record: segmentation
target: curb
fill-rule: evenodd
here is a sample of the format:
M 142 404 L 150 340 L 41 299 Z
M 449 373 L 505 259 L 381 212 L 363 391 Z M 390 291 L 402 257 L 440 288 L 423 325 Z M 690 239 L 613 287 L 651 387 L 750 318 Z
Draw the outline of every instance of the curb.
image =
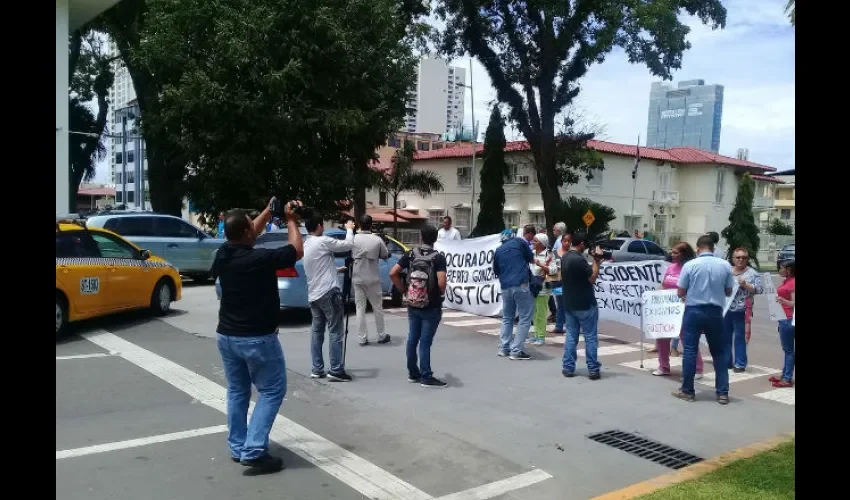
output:
M 759 453 L 770 450 L 795 438 L 795 432 L 786 433 L 735 450 L 731 452 L 681 469 L 672 473 L 667 474 L 592 498 L 591 500 L 628 500 L 660 490 L 689 480 L 696 479 L 708 473 L 718 469 L 735 461 L 751 457 Z

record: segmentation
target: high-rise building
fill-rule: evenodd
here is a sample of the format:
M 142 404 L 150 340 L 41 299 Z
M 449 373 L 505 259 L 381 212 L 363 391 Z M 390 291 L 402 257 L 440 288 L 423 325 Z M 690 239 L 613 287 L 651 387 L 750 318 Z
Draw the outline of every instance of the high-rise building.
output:
M 444 135 L 461 129 L 463 124 L 466 83 L 465 69 L 449 65 L 444 59 L 433 57 L 426 57 L 420 60 L 416 85 L 409 93 L 407 104 L 411 111 L 405 118 L 405 125 L 402 130 L 412 133 L 427 133 Z
M 672 84 L 656 82 L 651 85 L 646 146 L 662 148 L 693 147 L 718 153 L 720 141 L 724 86 L 715 84 L 706 86 L 703 79 L 681 81 L 674 89 Z
M 116 196 L 115 201 L 117 205 L 125 205 L 129 208 L 149 206 L 147 195 L 148 187 L 147 165 L 144 141 L 140 137 L 140 132 L 137 125 L 139 112 L 136 102 L 136 93 L 128 70 L 119 56 L 113 63 L 114 82 L 109 91 L 110 107 L 106 126 L 108 135 L 106 143 L 109 156 L 110 177 L 116 186 Z M 110 43 L 109 50 L 114 57 L 120 55 L 114 43 Z M 126 119 L 126 144 L 122 144 L 122 132 L 125 128 L 124 121 Z M 123 197 L 126 183 L 126 199 Z

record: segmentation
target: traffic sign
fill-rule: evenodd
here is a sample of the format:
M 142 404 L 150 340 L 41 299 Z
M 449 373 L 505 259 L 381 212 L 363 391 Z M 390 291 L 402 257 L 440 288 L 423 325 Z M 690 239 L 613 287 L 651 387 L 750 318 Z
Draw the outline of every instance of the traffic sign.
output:
M 595 220 L 595 217 L 590 209 L 588 209 L 588 211 L 584 214 L 583 219 L 583 220 L 588 229 L 589 228 Z

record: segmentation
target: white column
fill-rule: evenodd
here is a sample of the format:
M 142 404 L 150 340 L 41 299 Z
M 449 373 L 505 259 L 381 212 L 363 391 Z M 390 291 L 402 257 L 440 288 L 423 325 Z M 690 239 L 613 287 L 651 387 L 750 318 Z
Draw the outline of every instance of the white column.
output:
M 68 83 L 69 61 L 68 53 L 69 21 L 69 0 L 56 0 L 56 214 L 65 214 L 69 212 L 69 143 L 68 139 L 69 111 L 68 97 L 69 93 Z

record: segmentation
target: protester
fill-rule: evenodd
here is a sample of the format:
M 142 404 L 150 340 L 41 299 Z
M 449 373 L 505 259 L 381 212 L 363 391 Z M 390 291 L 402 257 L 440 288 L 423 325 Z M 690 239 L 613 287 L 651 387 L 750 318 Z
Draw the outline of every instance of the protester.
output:
M 723 406 L 729 403 L 729 374 L 725 361 L 728 355 L 723 336 L 723 310 L 727 297 L 731 296 L 734 282 L 731 266 L 727 261 L 714 256 L 714 243 L 711 236 L 704 235 L 697 239 L 697 257 L 683 265 L 678 282 L 678 296 L 686 301 L 682 329 L 682 341 L 684 349 L 683 362 L 683 378 L 681 388 L 671 394 L 675 397 L 687 401 L 695 401 L 694 381 L 696 368 L 696 359 L 701 335 L 705 334 L 713 360 L 715 375 L 716 401 Z
M 564 328 L 566 320 L 563 298 L 564 300 L 563 289 L 559 282 L 556 289 L 561 291 L 561 293 L 553 293 L 556 303 L 556 320 L 555 327 L 553 331 L 554 334 L 564 334 L 565 332 Z M 558 249 L 555 253 L 555 258 L 559 266 L 559 275 L 560 273 L 560 263 L 562 258 L 569 250 L 571 246 L 571 234 L 565 232 L 561 237 Z
M 541 288 L 535 300 L 535 311 L 534 320 L 535 336 L 534 345 L 544 345 L 546 334 L 548 303 L 552 295 L 552 282 L 550 278 L 558 274 L 559 267 L 552 253 L 548 248 L 548 236 L 544 233 L 540 233 L 534 236 L 532 243 L 534 247 L 534 257 L 532 262 L 529 266 L 532 274 L 532 279 L 538 280 Z
M 529 249 L 533 252 L 533 248 L 532 241 L 534 237 L 537 233 L 535 226 L 530 224 L 524 226 L 522 231 L 522 235 L 523 236 L 519 237 L 525 241 Z
M 601 365 L 597 358 L 599 312 L 593 286 L 597 280 L 603 255 L 602 250 L 597 246 L 592 253 L 593 265 L 589 265 L 583 254 L 586 249 L 587 239 L 586 234 L 574 233 L 572 237 L 570 250 L 562 257 L 561 266 L 562 287 L 564 299 L 566 322 L 566 335 L 562 365 L 562 375 L 569 378 L 574 376 L 576 365 L 578 337 L 580 333 L 584 335 L 586 361 L 590 380 L 599 380 Z
M 714 245 L 714 249 L 713 254 L 717 257 L 722 259 L 727 260 L 727 254 L 726 249 L 721 247 L 720 242 L 720 236 L 716 231 L 711 231 L 705 234 L 711 238 Z
M 732 300 L 729 308 L 724 318 L 724 329 L 726 349 L 729 354 L 728 365 L 735 373 L 741 373 L 745 371 L 747 364 L 747 350 L 746 319 L 747 301 L 752 299 L 754 295 L 763 293 L 763 288 L 761 275 L 749 266 L 749 251 L 745 248 L 736 248 L 733 253 L 733 275 L 739 284 L 739 288 Z
M 493 261 L 493 271 L 500 281 L 502 306 L 502 323 L 498 356 L 508 356 L 513 360 L 528 360 L 532 358 L 522 349 L 530 328 L 533 311 L 533 300 L 529 286 L 529 264 L 533 259 L 533 254 L 524 241 L 515 237 L 511 230 L 507 229 L 501 233 L 501 244 L 495 251 Z M 519 314 L 519 321 L 515 337 L 513 332 L 514 326 L 514 317 Z
M 383 307 L 383 296 L 378 267 L 378 259 L 388 259 L 389 255 L 387 247 L 382 238 L 372 233 L 372 216 L 364 215 L 361 219 L 361 230 L 355 237 L 352 253 L 353 263 L 352 282 L 355 300 L 356 314 L 359 330 L 359 345 L 364 346 L 369 344 L 366 320 L 367 301 L 372 304 L 377 333 L 377 341 L 380 345 L 390 341 L 390 336 L 385 333 L 385 325 Z
M 784 362 L 781 377 L 769 377 L 773 387 L 784 388 L 793 387 L 793 374 L 795 366 L 795 327 L 793 319 L 796 298 L 795 283 L 796 273 L 794 260 L 790 259 L 780 262 L 779 275 L 785 279 L 777 289 L 776 301 L 781 305 L 786 317 L 778 321 L 778 330 L 784 355 Z
M 677 289 L 679 277 L 684 264 L 695 258 L 695 253 L 692 247 L 687 242 L 678 242 L 672 247 L 671 252 L 672 262 L 668 267 L 663 277 L 661 289 Z M 670 366 L 671 342 L 672 338 L 656 339 L 656 347 L 658 355 L 659 368 L 655 370 L 652 374 L 656 376 L 665 376 L 670 375 L 671 371 Z M 696 362 L 696 379 L 703 379 L 704 363 L 701 353 L 697 349 Z
M 554 241 L 551 249 L 554 255 L 557 252 L 561 244 L 561 236 L 566 232 L 566 224 L 563 222 L 558 222 L 553 227 L 553 233 Z M 557 307 L 555 295 L 553 294 L 549 296 L 548 302 L 548 306 L 550 314 L 547 318 L 547 321 L 557 321 Z
M 397 289 L 407 295 L 409 331 L 406 349 L 408 375 L 408 382 L 417 383 L 426 388 L 445 388 L 447 384 L 433 376 L 431 364 L 431 347 L 442 316 L 442 305 L 447 284 L 447 264 L 444 255 L 432 248 L 438 237 L 438 231 L 431 224 L 421 228 L 421 245 L 403 256 L 391 270 L 390 277 Z M 403 270 L 408 270 L 408 280 L 406 288 L 401 276 Z
M 285 360 L 277 330 L 279 307 L 276 270 L 291 267 L 304 255 L 297 214 L 291 208 L 301 203 L 291 202 L 286 206 L 286 219 L 290 236 L 288 245 L 274 249 L 256 249 L 253 245 L 271 216 L 270 204 L 253 222 L 243 210 L 220 215 L 223 227 L 222 235 L 228 239 L 217 252 L 213 265 L 213 274 L 218 277 L 221 291 L 217 337 L 217 345 L 222 359 L 227 386 L 228 441 L 232 460 L 248 467 L 255 473 L 277 472 L 283 468 L 283 459 L 269 455 L 268 443 L 270 431 L 286 394 L 287 382 Z M 258 397 L 249 423 L 248 418 L 252 383 L 256 388 Z
M 225 238 L 225 212 L 219 212 L 216 237 L 220 239 Z
M 439 230 L 437 236 L 438 240 L 461 240 L 462 238 L 459 231 L 452 226 L 452 218 L 448 216 L 443 217 L 442 226 Z
M 326 375 L 324 368 L 323 347 L 326 327 L 329 335 L 329 347 L 330 369 L 327 373 L 329 380 L 340 382 L 348 382 L 353 379 L 345 372 L 343 354 L 343 323 L 344 309 L 342 293 L 339 287 L 338 273 L 345 270 L 337 268 L 334 254 L 352 250 L 354 238 L 354 222 L 350 220 L 345 223 L 346 235 L 345 240 L 339 240 L 323 235 L 324 229 L 322 213 L 314 212 L 305 222 L 306 229 L 310 235 L 306 240 L 304 246 L 304 271 L 307 279 L 308 299 L 312 316 L 311 350 L 312 362 L 311 378 L 324 378 Z

